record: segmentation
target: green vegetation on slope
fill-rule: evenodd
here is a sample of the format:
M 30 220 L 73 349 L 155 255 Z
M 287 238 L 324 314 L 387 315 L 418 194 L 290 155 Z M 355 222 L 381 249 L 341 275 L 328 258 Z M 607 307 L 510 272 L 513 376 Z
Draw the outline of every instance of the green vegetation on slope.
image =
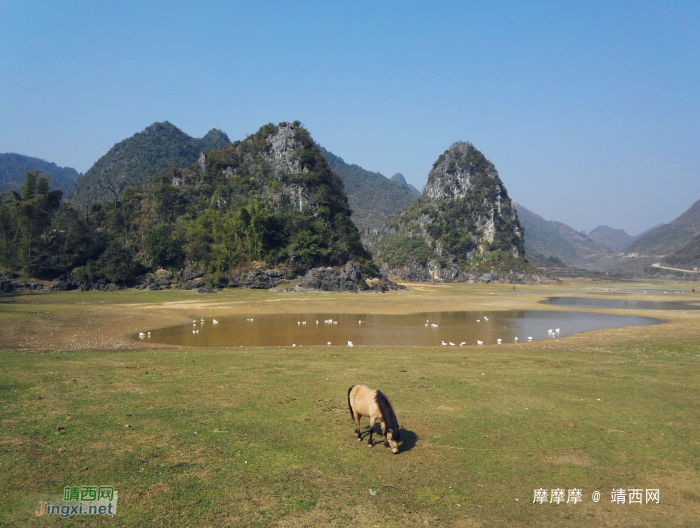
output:
M 338 173 L 343 180 L 350 207 L 353 212 L 353 222 L 361 230 L 378 228 L 391 215 L 414 202 L 416 198 L 410 190 L 401 186 L 378 173 L 368 171 L 355 164 L 348 164 L 340 157 L 335 155 L 322 147 L 319 147 L 329 164 L 332 170 Z
M 124 189 L 129 186 L 148 186 L 153 180 L 173 167 L 186 167 L 194 163 L 201 153 L 223 148 L 230 143 L 229 138 L 221 131 L 213 129 L 200 139 L 192 138 L 167 121 L 152 124 L 143 131 L 118 143 L 96 162 L 78 181 L 71 196 L 82 203 L 88 205 L 96 201 L 116 200 Z
M 76 182 L 81 175 L 74 169 L 69 167 L 59 167 L 54 163 L 48 162 L 38 158 L 11 153 L 0 154 L 0 193 L 12 189 L 19 190 L 24 183 L 26 173 L 40 170 L 44 175 L 49 177 L 50 185 L 53 189 L 59 189 L 63 192 L 63 196 L 68 196 Z
M 79 279 L 127 284 L 145 268 L 181 268 L 187 264 L 206 270 L 214 280 L 253 261 L 263 261 L 270 266 L 285 265 L 298 272 L 314 266 L 341 265 L 352 259 L 367 269 L 370 257 L 361 244 L 359 232 L 352 223 L 342 180 L 333 172 L 306 130 L 295 124 L 282 123 L 278 126 L 266 125 L 256 133 L 221 150 L 209 153 L 203 163 L 197 163 L 186 169 L 172 168 L 170 173 L 156 179 L 147 187 L 127 187 L 116 200 L 94 205 L 80 213 L 69 203 L 60 207 L 52 194 L 28 192 L 7 197 L 0 204 L 1 235 L 0 242 L 0 265 L 39 277 L 50 278 L 74 269 Z

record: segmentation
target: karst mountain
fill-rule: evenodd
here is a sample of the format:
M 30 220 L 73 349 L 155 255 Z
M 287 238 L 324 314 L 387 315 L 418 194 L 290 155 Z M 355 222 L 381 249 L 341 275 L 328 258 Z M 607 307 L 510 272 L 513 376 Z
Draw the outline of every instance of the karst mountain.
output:
M 378 264 L 400 276 L 410 279 L 428 279 L 455 280 L 460 273 L 464 274 L 487 262 L 487 266 L 497 268 L 525 268 L 523 230 L 516 211 L 494 165 L 469 142 L 457 142 L 439 156 L 430 172 L 422 197 L 400 213 L 389 218 L 382 228 L 374 231 L 367 242 Z

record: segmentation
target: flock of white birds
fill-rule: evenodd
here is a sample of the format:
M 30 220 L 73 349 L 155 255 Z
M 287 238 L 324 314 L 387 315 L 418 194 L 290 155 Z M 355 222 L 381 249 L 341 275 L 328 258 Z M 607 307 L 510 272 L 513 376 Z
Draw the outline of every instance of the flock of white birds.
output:
M 548 332 L 549 337 L 554 338 L 558 337 L 560 334 L 560 327 L 555 329 L 549 329 Z M 447 342 L 443 340 L 441 342 L 442 346 L 457 346 L 457 344 L 451 341 Z M 425 327 L 429 326 L 433 328 L 437 328 L 440 326 L 438 324 L 432 323 L 428 320 L 426 320 Z M 480 340 L 477 340 L 476 344 L 480 346 L 484 344 L 484 341 Z M 496 341 L 498 345 L 502 344 L 503 340 L 498 337 Z M 459 346 L 463 346 L 467 344 L 467 343 L 463 341 L 459 343 Z M 519 338 L 514 336 L 514 342 L 517 343 L 519 342 Z M 489 320 L 487 316 L 483 316 L 484 321 L 488 322 Z M 532 341 L 533 337 L 531 336 L 527 336 L 528 341 Z M 476 319 L 477 324 L 481 322 L 480 319 Z
M 547 330 L 549 338 L 557 338 L 560 334 L 560 328 Z M 152 336 L 150 331 L 146 333 L 142 332 L 139 333 L 139 339 L 149 338 Z M 438 328 L 439 325 L 426 320 L 424 327 Z M 337 325 L 339 321 L 335 321 L 331 318 L 322 322 L 327 325 Z M 457 344 L 451 341 L 447 342 L 442 339 L 441 344 L 444 346 L 457 346 Z M 298 321 L 297 326 L 306 326 L 308 321 Z M 353 341 L 347 341 L 347 347 L 354 347 Z M 193 328 L 192 331 L 193 334 L 199 334 L 199 329 Z M 481 340 L 477 340 L 476 344 L 480 346 L 485 342 Z M 503 339 L 499 338 L 496 341 L 498 345 L 502 344 Z M 213 318 L 211 322 L 215 325 L 220 322 Z M 196 319 L 192 321 L 193 326 L 197 326 L 198 322 Z M 246 322 L 254 322 L 254 318 L 247 318 Z M 516 335 L 513 342 L 518 343 L 519 339 Z M 467 344 L 464 340 L 458 346 L 463 346 Z M 484 321 L 488 322 L 489 320 L 487 316 L 483 316 Z M 198 321 L 203 324 L 206 320 L 202 318 Z M 534 337 L 528 336 L 528 341 L 532 341 Z M 319 325 L 319 320 L 315 320 L 316 327 Z M 332 345 L 332 341 L 328 341 L 326 345 Z M 358 324 L 361 325 L 363 321 L 358 319 Z M 476 319 L 477 324 L 481 322 L 481 319 Z M 296 343 L 292 343 L 292 347 L 296 347 Z

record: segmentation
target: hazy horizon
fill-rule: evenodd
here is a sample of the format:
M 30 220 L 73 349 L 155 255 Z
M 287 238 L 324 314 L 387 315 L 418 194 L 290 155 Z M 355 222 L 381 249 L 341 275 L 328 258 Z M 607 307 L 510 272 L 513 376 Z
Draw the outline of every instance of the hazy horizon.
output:
M 412 185 L 422 188 L 434 160 L 455 141 L 471 141 L 497 168 L 511 198 L 537 214 L 587 232 L 601 224 L 623 229 L 632 235 L 674 219 L 700 198 L 700 103 L 700 4 L 689 2 L 666 4 L 625 2 L 464 4 L 454 2 L 333 5 L 260 3 L 253 5 L 216 3 L 199 6 L 161 2 L 134 5 L 52 4 L 28 2 L 0 5 L 0 152 L 17 152 L 84 172 L 114 145 L 157 121 L 169 121 L 195 138 L 215 127 L 240 140 L 268 122 L 301 120 L 317 142 L 346 161 L 389 177 L 400 171 Z

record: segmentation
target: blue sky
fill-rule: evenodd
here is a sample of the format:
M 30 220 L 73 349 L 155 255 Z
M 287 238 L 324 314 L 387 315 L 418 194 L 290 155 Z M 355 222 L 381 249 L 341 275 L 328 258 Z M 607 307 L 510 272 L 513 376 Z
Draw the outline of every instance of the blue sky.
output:
M 602 223 L 636 233 L 677 216 L 700 198 L 700 2 L 381 2 L 198 2 L 13 2 L 0 0 L 0 151 L 33 155 L 84 172 L 115 143 L 158 121 L 167 120 L 197 138 L 215 127 L 240 140 L 266 123 L 300 119 L 319 143 L 349 162 L 388 176 L 401 171 L 409 182 L 421 188 L 436 157 L 457 140 L 470 141 L 495 164 L 512 198 L 543 216 L 587 231 Z

